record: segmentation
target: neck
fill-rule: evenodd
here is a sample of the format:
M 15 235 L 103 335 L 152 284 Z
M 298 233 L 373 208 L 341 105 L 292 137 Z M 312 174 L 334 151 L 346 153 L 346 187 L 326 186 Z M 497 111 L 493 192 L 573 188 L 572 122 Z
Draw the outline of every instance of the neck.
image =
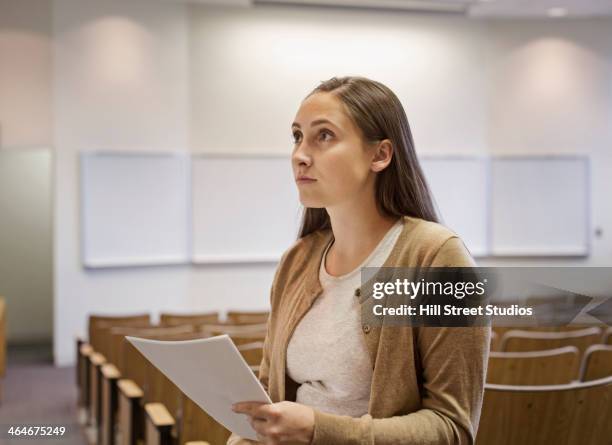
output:
M 360 197 L 342 205 L 327 208 L 331 223 L 334 239 L 334 243 L 327 254 L 333 258 L 334 269 L 339 270 L 349 269 L 361 263 L 373 250 L 392 226 L 397 222 L 398 218 L 384 215 L 379 212 L 374 193 Z

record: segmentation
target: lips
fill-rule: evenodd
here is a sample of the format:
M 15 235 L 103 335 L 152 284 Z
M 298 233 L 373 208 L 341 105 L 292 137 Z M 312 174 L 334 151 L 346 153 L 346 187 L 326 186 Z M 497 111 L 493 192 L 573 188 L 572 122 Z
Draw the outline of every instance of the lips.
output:
M 297 177 L 296 182 L 301 183 L 311 183 L 316 181 L 316 179 L 308 177 L 309 176 L 298 176 L 298 179 Z

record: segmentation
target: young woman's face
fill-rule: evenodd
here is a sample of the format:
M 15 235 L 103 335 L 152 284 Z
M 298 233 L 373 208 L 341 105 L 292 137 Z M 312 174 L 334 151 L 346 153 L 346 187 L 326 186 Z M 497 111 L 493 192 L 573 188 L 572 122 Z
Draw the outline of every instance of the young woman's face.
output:
M 296 115 L 292 128 L 294 143 L 292 158 L 292 166 L 302 205 L 313 208 L 327 208 L 357 199 L 364 194 L 371 185 L 373 151 L 368 149 L 363 139 L 361 130 L 355 125 L 348 115 L 342 102 L 331 93 L 321 92 L 310 96 L 303 101 Z

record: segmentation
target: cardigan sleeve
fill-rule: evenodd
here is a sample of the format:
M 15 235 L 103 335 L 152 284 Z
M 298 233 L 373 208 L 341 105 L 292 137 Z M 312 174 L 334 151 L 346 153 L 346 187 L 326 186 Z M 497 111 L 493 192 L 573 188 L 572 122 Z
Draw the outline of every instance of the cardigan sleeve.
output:
M 421 409 L 405 415 L 376 419 L 367 414 L 359 418 L 329 414 L 315 410 L 315 427 L 312 445 L 334 444 L 385 445 L 405 444 L 432 445 L 472 445 L 475 441 L 482 403 L 490 338 L 490 327 L 424 327 L 415 329 L 415 342 L 422 372 Z M 461 240 L 456 237 L 451 237 L 443 243 L 431 261 L 430 267 L 470 267 L 476 265 Z

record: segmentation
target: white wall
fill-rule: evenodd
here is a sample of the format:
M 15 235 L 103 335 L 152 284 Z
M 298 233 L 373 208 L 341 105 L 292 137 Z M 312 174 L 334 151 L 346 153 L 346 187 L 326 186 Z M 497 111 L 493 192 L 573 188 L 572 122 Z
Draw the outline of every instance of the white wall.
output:
M 319 82 L 333 75 L 360 74 L 382 80 L 397 92 L 406 107 L 419 153 L 531 152 L 537 150 L 596 153 L 599 161 L 608 162 L 611 78 L 609 67 L 612 56 L 601 39 L 608 38 L 611 21 L 567 21 L 551 27 L 518 21 L 489 23 L 451 17 L 274 7 L 224 9 L 140 0 L 54 0 L 55 52 L 55 138 L 56 160 L 55 251 L 55 355 L 57 364 L 71 364 L 74 352 L 73 335 L 84 331 L 88 312 L 120 313 L 145 311 L 226 309 L 233 307 L 265 308 L 274 265 L 199 266 L 116 269 L 86 271 L 80 266 L 77 151 L 84 149 L 158 150 L 174 149 L 213 152 L 289 152 L 289 126 L 302 97 Z M 612 262 L 612 211 L 604 198 L 611 185 L 603 166 L 594 172 L 593 223 L 603 227 L 604 237 L 596 241 L 594 259 L 580 263 Z M 564 111 L 552 95 L 568 86 L 574 109 Z M 543 57 L 560 66 L 552 84 L 540 62 Z M 548 37 L 553 30 L 558 43 L 534 43 Z M 568 63 L 581 63 L 568 72 Z M 541 125 L 543 112 L 549 124 Z M 539 141 L 554 141 L 545 147 Z
M 52 35 L 51 2 L 46 0 L 1 0 L 0 8 L 0 147 L 20 147 L 49 146 L 52 140 Z
M 415 134 L 415 141 L 420 152 L 480 153 L 486 150 L 486 66 L 483 62 L 487 37 L 484 24 L 459 18 L 323 8 L 259 7 L 253 9 L 192 7 L 191 24 L 192 145 L 195 151 L 257 151 L 290 153 L 290 125 L 301 100 L 321 81 L 336 75 L 362 75 L 382 81 L 395 91 L 404 105 Z
M 274 270 L 274 265 L 218 267 L 188 266 L 90 270 L 82 269 L 80 257 L 78 151 L 92 149 L 143 150 L 189 150 L 189 38 L 186 6 L 173 3 L 141 1 L 56 0 L 54 4 L 55 78 L 55 131 L 56 171 L 54 257 L 55 264 L 54 347 L 55 363 L 61 366 L 74 361 L 74 335 L 86 333 L 86 318 L 89 313 L 118 313 L 174 311 L 244 308 L 262 309 L 267 306 L 269 289 Z
M 612 18 L 601 19 L 560 20 L 493 21 L 488 30 L 490 75 L 488 138 L 488 145 L 490 153 L 515 154 L 545 154 L 556 153 L 589 155 L 591 160 L 591 254 L 588 258 L 508 259 L 488 259 L 479 263 L 486 265 L 549 265 L 612 266 L 612 207 L 610 203 L 612 160 Z M 602 230 L 602 236 L 594 236 L 596 227 Z

